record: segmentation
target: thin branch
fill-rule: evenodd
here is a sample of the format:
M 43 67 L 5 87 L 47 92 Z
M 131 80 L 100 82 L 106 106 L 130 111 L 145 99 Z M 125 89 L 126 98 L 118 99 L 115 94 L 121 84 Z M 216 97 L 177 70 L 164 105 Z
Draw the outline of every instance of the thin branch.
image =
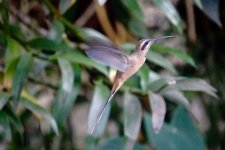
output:
M 193 7 L 192 0 L 185 0 L 187 14 L 188 28 L 188 37 L 191 42 L 195 42 L 196 40 L 196 36 L 195 21 L 194 11 Z

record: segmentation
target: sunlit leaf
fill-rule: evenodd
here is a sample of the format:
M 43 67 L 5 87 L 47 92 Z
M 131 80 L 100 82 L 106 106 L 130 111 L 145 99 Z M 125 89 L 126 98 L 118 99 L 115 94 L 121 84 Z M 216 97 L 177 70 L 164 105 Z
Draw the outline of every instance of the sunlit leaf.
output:
M 216 98 L 218 98 L 216 94 L 216 92 L 217 90 L 209 84 L 209 83 L 202 79 L 197 79 L 193 78 L 195 79 L 184 79 L 178 80 L 177 79 L 176 84 L 175 84 L 168 86 L 161 91 L 161 93 L 162 93 L 169 90 L 175 90 L 188 91 L 192 91 L 203 92 L 212 96 Z
M 27 80 L 29 71 L 31 70 L 32 64 L 32 55 L 29 53 L 24 53 L 21 57 L 19 61 L 19 62 L 16 67 L 16 71 L 13 79 L 12 94 L 14 103 L 17 103 L 18 102 L 20 98 L 20 94 L 24 85 L 26 80 Z
M 79 90 L 80 82 L 80 72 L 79 67 L 73 67 L 67 60 L 58 58 L 58 61 L 61 72 L 61 83 L 59 91 L 57 92 L 57 96 L 53 106 L 52 111 L 53 114 L 56 119 L 59 126 L 60 127 L 62 126 L 63 122 L 68 116 L 73 107 Z
M 151 46 L 151 49 L 155 51 L 157 51 L 163 53 L 167 53 L 175 56 L 185 62 L 188 63 L 194 67 L 196 67 L 196 65 L 193 59 L 187 54 L 181 50 L 174 48 L 167 47 L 161 46 L 155 44 Z
M 219 0 L 201 0 L 203 8 L 203 10 L 208 17 L 218 25 L 221 27 L 222 26 L 219 15 Z
M 77 1 L 75 0 L 60 0 L 59 7 L 61 15 L 62 14 L 63 14 Z
M 200 150 L 204 150 L 205 148 L 205 144 L 203 138 L 203 137 L 194 125 L 191 119 L 186 110 L 182 108 L 178 108 L 175 112 L 172 119 L 171 124 L 164 123 L 164 124 L 159 134 L 155 134 L 152 128 L 152 118 L 146 113 L 144 116 L 144 126 L 146 133 L 147 138 L 149 143 L 151 143 L 155 149 L 160 150 L 181 150 L 179 149 L 185 150 L 196 149 Z M 194 140 L 189 140 L 192 139 Z
M 132 140 L 136 140 L 139 132 L 141 123 L 142 115 L 142 108 L 140 102 L 137 97 L 128 92 L 125 93 L 124 108 L 124 128 L 125 134 L 128 138 Z
M 163 125 L 166 112 L 166 105 L 164 100 L 162 96 L 161 95 L 150 92 L 149 93 L 149 99 L 151 107 L 152 113 L 152 126 L 155 133 L 157 134 L 159 133 L 161 128 Z
M 94 93 L 92 100 L 92 102 L 89 114 L 88 121 L 88 133 L 91 133 L 91 131 L 96 124 L 102 110 L 103 110 L 103 106 L 104 106 L 108 98 L 110 93 L 108 88 L 100 81 L 99 81 L 97 82 L 96 83 Z M 96 129 L 93 134 L 95 138 L 96 137 L 100 137 L 103 133 L 105 129 L 107 121 L 109 117 L 111 107 L 111 103 L 109 103 L 101 119 L 99 124 L 96 128 Z
M 165 14 L 171 22 L 171 23 L 175 25 L 178 31 L 182 33 L 184 29 L 184 25 L 176 9 L 173 5 L 171 1 L 169 0 L 153 0 L 153 1 Z
M 3 108 L 10 98 L 10 94 L 6 93 L 2 92 L 4 93 L 0 93 L 0 110 Z
M 160 66 L 170 71 L 171 71 L 171 72 L 176 74 L 177 72 L 172 63 L 160 54 L 156 52 L 152 51 L 149 51 L 147 54 L 147 60 Z
M 48 111 L 38 103 L 38 102 L 31 99 L 22 98 L 20 101 L 22 105 L 28 109 L 32 112 L 42 116 L 51 126 L 56 135 L 60 134 L 59 133 L 57 124 L 55 120 L 51 114 L 48 112 L 50 111 Z
M 202 3 L 201 0 L 194 0 L 195 4 L 201 9 L 203 9 Z
M 67 52 L 60 53 L 60 55 L 54 56 L 55 58 L 59 57 L 67 60 L 71 62 L 71 63 L 75 63 L 84 65 L 88 67 L 92 67 L 97 69 L 99 71 L 105 75 L 109 74 L 106 72 L 108 72 L 106 67 L 95 62 L 83 54 L 78 51 L 73 51 L 75 52 L 69 51 L 65 51 Z M 52 59 L 54 59 L 53 56 Z

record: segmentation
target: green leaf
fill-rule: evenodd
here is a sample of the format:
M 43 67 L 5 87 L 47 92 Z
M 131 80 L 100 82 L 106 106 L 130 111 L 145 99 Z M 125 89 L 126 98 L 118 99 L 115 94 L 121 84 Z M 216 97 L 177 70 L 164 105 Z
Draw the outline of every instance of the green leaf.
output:
M 161 91 L 161 93 L 164 93 L 165 91 L 174 90 L 188 91 L 192 91 L 203 92 L 212 96 L 215 98 L 219 98 L 218 97 L 216 94 L 216 92 L 217 90 L 204 80 L 202 79 L 193 78 L 195 79 L 184 79 L 178 80 L 177 79 L 176 84 L 171 84 L 173 85 L 168 86 Z
M 78 51 L 68 51 L 61 53 L 52 57 L 52 59 L 59 58 L 65 59 L 71 62 L 72 63 L 76 63 L 84 65 L 88 67 L 92 67 L 96 69 L 105 75 L 109 74 L 108 73 L 108 72 L 105 66 L 99 64 L 90 59 L 89 58 Z
M 153 0 L 154 4 L 158 6 L 165 14 L 169 20 L 170 20 L 172 24 L 176 26 L 177 30 L 181 33 L 182 33 L 184 29 L 184 25 L 178 13 L 170 0 Z
M 173 48 L 161 46 L 155 44 L 151 46 L 151 49 L 158 52 L 171 54 L 171 55 L 175 56 L 185 62 L 193 66 L 194 67 L 196 67 L 196 65 L 193 59 L 187 54 L 181 50 Z
M 100 114 L 103 109 L 103 107 L 107 101 L 108 98 L 110 93 L 109 89 L 100 81 L 96 82 L 94 93 L 92 100 L 92 102 L 89 114 L 88 121 L 88 133 L 91 133 L 91 131 L 95 125 L 98 119 Z M 103 133 L 105 129 L 107 121 L 109 117 L 111 107 L 111 103 L 109 103 L 101 119 L 99 124 L 96 128 L 95 132 L 93 133 L 94 137 L 100 137 Z
M 60 0 L 59 5 L 59 9 L 61 14 L 63 14 L 77 1 L 75 0 Z
M 124 127 L 125 135 L 131 140 L 135 141 L 137 139 L 140 128 L 142 117 L 142 108 L 139 99 L 135 96 L 128 92 L 125 93 L 124 110 Z
M 7 115 L 7 117 L 10 122 L 11 124 L 12 122 L 13 128 L 14 129 L 19 133 L 21 138 L 22 138 L 22 134 L 24 131 L 23 125 L 22 124 L 20 120 L 21 119 L 19 119 L 17 114 L 15 114 L 15 111 L 11 110 L 13 109 L 8 106 L 7 106 L 3 108 L 3 110 Z
M 203 12 L 213 21 L 219 26 L 222 27 L 222 26 L 219 15 L 219 0 L 201 0 L 203 8 Z
M 31 70 L 32 64 L 32 55 L 29 53 L 24 53 L 21 57 L 18 64 L 17 63 L 16 70 L 13 80 L 12 92 L 13 100 L 15 104 L 18 103 L 22 89 L 28 77 L 29 71 Z
M 161 78 L 156 80 L 155 80 L 152 82 L 150 82 L 149 87 L 150 90 L 154 92 L 158 92 L 163 89 L 167 84 L 168 86 L 168 82 L 165 78 Z
M 124 150 L 125 145 L 126 141 L 126 139 L 122 137 L 114 137 L 112 138 L 111 138 L 107 140 L 106 140 L 99 146 L 99 150 Z
M 172 63 L 165 58 L 160 54 L 156 52 L 152 51 L 149 51 L 146 56 L 148 61 L 149 61 L 158 65 L 170 71 L 175 74 L 177 74 L 177 72 Z
M 204 9 L 203 8 L 201 0 L 194 0 L 194 2 L 200 9 Z
M 26 44 L 35 49 L 42 49 L 54 51 L 60 51 L 70 48 L 66 45 L 57 43 L 56 41 L 46 38 L 38 37 L 40 38 L 36 38 L 27 42 Z
M 151 143 L 155 149 L 160 150 L 181 150 L 179 149 L 185 150 L 196 149 L 201 150 L 205 149 L 205 145 L 204 142 L 203 137 L 194 125 L 191 119 L 186 110 L 182 108 L 178 108 L 175 112 L 172 119 L 171 124 L 168 124 L 164 123 L 164 125 L 161 130 L 159 134 L 155 134 L 152 129 L 151 116 L 146 113 L 144 116 L 144 126 L 146 135 L 149 143 Z
M 65 30 L 65 28 L 62 23 L 58 20 L 54 20 L 54 22 L 52 24 L 50 31 L 49 31 L 47 36 L 48 36 L 49 39 L 53 40 L 53 41 L 58 43 L 62 41 L 64 32 Z
M 4 111 L 0 111 L 0 127 L 4 129 L 5 130 L 1 130 L 0 133 L 0 138 L 2 139 L 6 139 L 10 141 L 11 139 L 11 135 L 12 133 L 10 125 L 9 119 L 7 115 Z
M 21 104 L 32 112 L 40 115 L 45 118 L 46 122 L 48 122 L 51 126 L 56 135 L 60 134 L 59 133 L 57 124 L 55 120 L 51 114 L 48 112 L 50 111 L 48 111 L 38 103 L 35 101 L 31 99 L 28 99 L 22 98 L 20 101 Z
M 145 38 L 149 37 L 148 31 L 146 27 L 143 22 L 136 18 L 132 18 L 129 22 L 128 27 L 131 32 L 136 36 L 140 37 L 141 38 Z
M 165 91 L 162 95 L 170 100 L 174 102 L 176 102 L 180 104 L 188 110 L 190 109 L 190 104 L 188 100 L 183 94 L 182 92 L 175 90 L 168 90 L 170 91 Z
M 130 143 L 130 141 L 123 137 L 112 137 L 112 138 L 105 140 L 101 145 L 100 143 L 99 150 L 122 150 L 126 149 L 139 150 L 146 150 L 147 148 L 143 145 L 137 143 L 131 143 L 133 144 L 134 144 L 133 148 L 130 147 L 131 142 L 130 144 L 129 141 Z M 134 142 L 133 140 L 132 142 Z
M 147 65 L 145 63 L 140 69 L 138 72 L 138 73 L 140 77 L 140 83 L 142 90 L 146 91 L 148 89 L 149 83 L 150 82 L 149 79 L 149 69 Z
M 138 3 L 138 1 L 134 0 L 122 0 L 123 5 L 128 9 L 129 13 L 130 13 L 136 18 L 140 19 L 140 20 L 144 18 L 144 15 Z
M 78 94 L 80 85 L 80 71 L 79 67 L 73 67 L 67 60 L 58 58 L 58 61 L 61 72 L 61 85 L 59 91 L 57 92 L 57 96 L 52 109 L 52 112 L 57 121 L 59 127 L 61 127 L 63 123 L 63 122 L 68 116 L 72 109 L 74 105 L 74 103 Z
M 166 105 L 165 101 L 161 95 L 150 92 L 149 93 L 149 98 L 152 114 L 152 126 L 155 133 L 157 134 L 159 133 L 161 128 L 163 125 L 166 112 Z
M 2 109 L 9 100 L 11 95 L 7 93 L 3 92 L 4 93 L 0 93 L 0 111 Z

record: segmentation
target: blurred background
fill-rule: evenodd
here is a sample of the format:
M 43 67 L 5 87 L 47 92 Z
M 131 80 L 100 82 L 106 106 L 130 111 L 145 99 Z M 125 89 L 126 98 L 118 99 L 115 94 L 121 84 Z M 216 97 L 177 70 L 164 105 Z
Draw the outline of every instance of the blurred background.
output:
M 225 2 L 220 0 L 92 0 L 83 1 L 79 0 L 0 0 L 0 149 L 126 149 L 145 150 L 149 149 L 166 150 L 213 149 L 220 150 L 225 149 L 225 96 L 224 92 L 225 76 L 224 66 L 225 62 L 225 31 L 223 27 L 225 23 Z M 95 123 L 99 113 L 108 97 L 116 71 L 93 61 L 85 55 L 85 50 L 94 45 L 102 45 L 113 48 L 118 48 L 127 53 L 132 53 L 137 43 L 140 39 L 164 36 L 172 35 L 177 37 L 158 41 L 152 46 L 146 57 L 147 61 L 139 71 L 125 83 L 121 89 L 115 94 L 113 101 L 109 106 L 95 133 L 90 136 L 90 130 Z M 158 134 L 155 132 L 160 129 Z

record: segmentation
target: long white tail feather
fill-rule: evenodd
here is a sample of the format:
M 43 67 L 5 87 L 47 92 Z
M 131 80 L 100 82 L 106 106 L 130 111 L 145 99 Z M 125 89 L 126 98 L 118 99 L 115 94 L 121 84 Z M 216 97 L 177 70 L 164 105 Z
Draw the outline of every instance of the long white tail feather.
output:
M 113 97 L 117 90 L 111 93 L 109 98 L 105 104 L 102 111 L 101 112 L 99 117 L 96 123 L 92 129 L 91 132 L 92 135 L 93 133 L 98 125 L 99 125 L 101 119 L 105 111 L 107 106 Z

